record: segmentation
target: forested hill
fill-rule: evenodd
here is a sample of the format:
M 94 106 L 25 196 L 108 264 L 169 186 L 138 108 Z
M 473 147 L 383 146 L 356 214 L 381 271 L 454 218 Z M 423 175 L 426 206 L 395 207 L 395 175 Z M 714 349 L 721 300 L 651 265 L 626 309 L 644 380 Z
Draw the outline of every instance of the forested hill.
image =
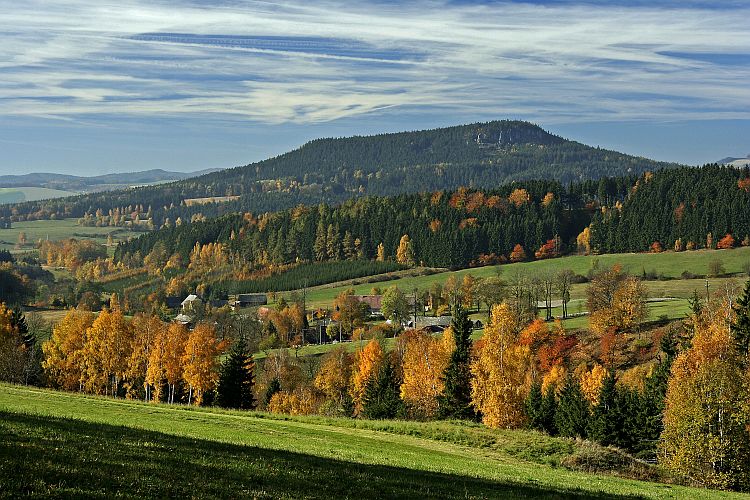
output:
M 750 244 L 750 170 L 712 165 L 701 167 L 669 169 L 636 177 L 605 178 L 565 186 L 555 181 L 524 181 L 489 190 L 459 189 L 455 191 L 380 197 L 365 197 L 334 206 L 301 207 L 262 215 L 238 214 L 162 229 L 118 245 L 114 258 L 138 266 L 149 253 L 165 260 L 176 252 L 186 262 L 196 244 L 220 243 L 235 260 L 252 266 L 304 262 L 372 259 L 398 260 L 404 234 L 408 236 L 412 262 L 438 267 L 457 267 L 555 256 L 565 252 L 586 251 L 613 253 L 669 249 L 686 250 Z
M 169 184 L 48 201 L 24 203 L 12 206 L 0 206 L 0 217 L 28 218 L 77 217 L 117 208 L 123 213 L 140 212 L 141 221 L 147 210 L 155 225 L 161 226 L 167 218 L 185 220 L 199 212 L 209 217 L 231 212 L 259 212 L 280 210 L 301 204 L 336 203 L 355 197 L 367 195 L 389 195 L 455 189 L 461 186 L 486 189 L 521 180 L 546 179 L 564 183 L 652 171 L 675 165 L 591 147 L 550 134 L 534 124 L 517 121 L 496 121 L 429 130 L 357 137 L 314 140 L 297 149 L 274 158 Z M 187 198 L 229 197 L 207 205 L 184 203 Z
M 710 165 L 700 168 L 677 168 L 641 178 L 620 208 L 597 213 L 594 217 L 591 226 L 591 246 L 602 253 L 612 253 L 648 250 L 655 242 L 665 249 L 674 248 L 681 249 L 715 247 L 728 235 L 734 240 L 733 244 L 750 244 L 750 169 Z

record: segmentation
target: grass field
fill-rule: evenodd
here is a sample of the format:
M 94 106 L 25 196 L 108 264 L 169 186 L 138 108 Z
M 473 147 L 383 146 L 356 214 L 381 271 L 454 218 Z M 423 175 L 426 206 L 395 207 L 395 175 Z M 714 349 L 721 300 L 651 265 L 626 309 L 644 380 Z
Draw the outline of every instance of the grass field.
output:
M 583 442 L 553 438 L 534 432 L 493 430 L 474 423 L 373 421 L 316 417 L 283 417 L 260 413 L 226 412 L 107 399 L 0 384 L 0 496 L 110 497 L 116 494 L 129 497 L 390 498 L 731 498 L 733 494 L 622 478 L 611 474 L 582 472 L 581 468 L 591 469 L 592 457 L 603 459 L 614 473 L 659 478 L 657 469 L 640 464 L 616 452 Z
M 487 277 L 499 274 L 507 279 L 517 272 L 534 273 L 572 269 L 576 274 L 586 275 L 597 261 L 600 268 L 620 264 L 625 271 L 638 275 L 645 271 L 653 271 L 668 278 L 678 278 L 673 280 L 647 283 L 651 296 L 670 296 L 688 298 L 692 293 L 693 288 L 705 287 L 704 280 L 679 280 L 681 274 L 686 270 L 695 274 L 707 274 L 709 265 L 712 260 L 720 260 L 723 264 L 727 274 L 741 273 L 745 264 L 750 263 L 750 246 L 727 250 L 701 250 L 689 252 L 666 252 L 658 254 L 643 253 L 633 254 L 613 254 L 593 256 L 572 256 L 545 260 L 468 269 L 452 272 L 448 271 L 425 276 L 407 277 L 381 283 L 337 286 L 321 286 L 307 289 L 307 302 L 312 306 L 329 306 L 337 295 L 348 288 L 354 288 L 356 294 L 369 294 L 374 285 L 385 289 L 394 285 L 409 293 L 415 289 L 426 290 L 435 282 L 444 283 L 451 274 L 462 280 L 465 274 L 471 274 L 476 277 Z M 572 292 L 573 299 L 583 297 L 586 285 L 577 285 Z M 654 295 L 657 290 L 660 294 L 663 290 L 666 295 Z M 668 293 L 673 287 L 677 291 Z M 687 281 L 692 283 L 681 283 Z
M 49 240 L 54 241 L 68 238 L 91 239 L 106 245 L 108 235 L 111 234 L 115 242 L 137 236 L 143 233 L 130 231 L 124 228 L 102 227 L 87 227 L 77 225 L 77 219 L 72 218 L 52 221 L 48 220 L 14 222 L 11 229 L 0 229 L 0 249 L 6 249 L 12 251 L 27 251 L 33 249 L 39 240 Z M 16 248 L 20 232 L 25 232 L 28 244 L 21 249 Z
M 11 203 L 16 203 L 26 201 L 32 201 L 65 197 L 75 195 L 78 193 L 68 191 L 53 189 L 38 187 L 10 187 L 8 188 L 0 188 L 0 204 Z

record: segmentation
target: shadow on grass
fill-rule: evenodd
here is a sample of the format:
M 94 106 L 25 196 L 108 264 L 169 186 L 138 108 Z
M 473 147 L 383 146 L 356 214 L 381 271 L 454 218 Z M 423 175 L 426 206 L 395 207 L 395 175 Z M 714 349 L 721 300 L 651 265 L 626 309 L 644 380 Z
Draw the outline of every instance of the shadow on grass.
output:
M 520 498 L 531 497 L 540 498 L 630 498 L 634 497 L 595 495 L 575 490 L 497 482 L 469 477 L 380 465 L 367 465 L 291 452 L 187 438 L 123 427 L 58 418 L 0 412 L 0 497 L 35 496 L 110 497 L 116 494 L 132 497 L 200 497 L 240 498 L 247 497 L 292 498 L 479 498 L 487 497 Z

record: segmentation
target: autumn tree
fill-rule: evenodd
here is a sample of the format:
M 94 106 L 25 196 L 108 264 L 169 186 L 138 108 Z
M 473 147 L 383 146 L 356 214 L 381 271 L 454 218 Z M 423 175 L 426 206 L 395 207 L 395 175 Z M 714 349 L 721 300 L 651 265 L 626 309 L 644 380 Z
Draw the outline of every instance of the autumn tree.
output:
M 521 244 L 516 244 L 513 249 L 508 259 L 512 262 L 521 262 L 526 260 L 526 252 Z
M 673 364 L 666 397 L 664 423 L 659 455 L 664 465 L 674 473 L 688 477 L 708 487 L 745 489 L 750 487 L 750 430 L 747 425 L 747 414 L 742 414 L 748 400 L 748 374 L 742 367 L 725 313 L 704 310 L 705 320 L 698 323 L 690 348 L 680 353 Z
M 23 382 L 24 357 L 25 347 L 17 327 L 13 324 L 12 311 L 6 307 L 4 303 L 0 302 L 0 381 L 19 383 Z
M 382 296 L 381 307 L 382 314 L 388 319 L 393 320 L 396 325 L 400 325 L 409 316 L 409 306 L 408 301 L 404 293 L 396 285 L 388 288 Z
M 718 241 L 717 245 L 717 249 L 729 249 L 734 248 L 735 244 L 735 240 L 733 236 L 728 233 L 723 238 Z
M 218 357 L 222 349 L 213 326 L 205 323 L 200 323 L 189 333 L 182 358 L 183 370 L 182 377 L 189 387 L 188 404 L 192 404 L 194 395 L 196 405 L 200 405 L 206 392 L 214 389 L 218 378 Z
M 415 262 L 413 245 L 408 235 L 404 234 L 401 238 L 397 250 L 396 255 L 396 259 L 398 263 L 411 267 L 415 266 Z
M 132 353 L 133 330 L 131 325 L 115 302 L 113 308 L 103 310 L 96 318 L 86 333 L 87 337 L 82 351 L 85 366 L 84 377 L 84 387 L 92 393 L 117 395 L 119 387 L 127 372 L 129 359 Z
M 438 398 L 443 395 L 444 383 L 442 378 L 448 364 L 450 355 L 453 350 L 453 339 L 451 331 L 446 331 L 442 339 L 434 338 L 429 332 L 412 330 L 405 334 L 405 350 L 402 361 L 403 381 L 400 388 L 400 394 L 411 416 L 422 419 L 434 417 L 438 410 Z
M 189 334 L 188 330 L 184 325 L 177 323 L 171 323 L 166 333 L 163 361 L 164 375 L 169 388 L 168 403 L 174 403 L 177 386 L 183 379 L 184 367 L 183 361 Z
M 380 344 L 376 339 L 372 339 L 363 349 L 357 352 L 354 369 L 352 375 L 352 383 L 350 387 L 350 393 L 355 405 L 355 414 L 358 415 L 362 413 L 364 399 L 365 389 L 369 380 L 377 373 L 384 358 L 384 353 Z
M 82 389 L 82 377 L 84 368 L 83 347 L 86 341 L 86 333 L 94 321 L 94 315 L 87 311 L 80 311 L 72 308 L 52 330 L 52 337 L 41 345 L 45 356 L 42 366 L 53 386 L 72 391 Z
M 354 289 L 349 289 L 340 293 L 336 298 L 334 302 L 334 311 L 332 316 L 334 320 L 338 322 L 343 333 L 350 336 L 354 329 L 361 327 L 365 322 L 369 309 L 368 305 L 354 297 Z
M 151 385 L 147 381 L 147 376 L 152 346 L 156 343 L 157 335 L 167 327 L 156 317 L 149 315 L 139 314 L 134 317 L 132 324 L 133 335 L 132 339 L 131 352 L 128 361 L 127 370 L 125 376 L 127 393 L 128 397 L 134 397 L 143 387 L 143 396 L 146 401 L 151 400 Z
M 458 304 L 454 309 L 450 329 L 448 330 L 453 337 L 453 348 L 448 363 L 442 375 L 443 393 L 439 398 L 439 415 L 445 418 L 472 419 L 476 416 L 471 404 L 471 357 L 472 343 L 471 336 L 473 325 L 465 309 Z
M 478 304 L 482 304 L 486 307 L 487 315 L 489 321 L 492 307 L 502 302 L 507 293 L 506 288 L 506 283 L 498 276 L 491 276 L 477 281 L 473 294 Z
M 327 353 L 324 357 L 320 367 L 315 377 L 314 382 L 315 387 L 325 394 L 326 398 L 332 406 L 333 414 L 345 416 L 351 416 L 353 409 L 352 398 L 349 392 L 350 384 L 352 379 L 353 359 L 344 346 L 338 346 L 337 348 Z
M 476 359 L 470 364 L 473 377 L 472 388 L 472 404 L 481 414 L 485 424 L 492 427 L 510 428 L 522 426 L 525 420 L 524 405 L 528 384 L 526 377 L 530 362 L 529 348 L 517 342 L 518 319 L 509 306 L 504 303 L 493 308 L 491 320 L 480 343 L 478 343 Z

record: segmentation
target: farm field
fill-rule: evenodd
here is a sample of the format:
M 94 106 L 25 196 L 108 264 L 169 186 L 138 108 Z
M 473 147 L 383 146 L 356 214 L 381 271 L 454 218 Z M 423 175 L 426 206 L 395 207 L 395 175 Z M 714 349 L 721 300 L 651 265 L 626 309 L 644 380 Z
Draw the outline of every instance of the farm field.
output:
M 69 191 L 54 189 L 39 187 L 8 187 L 6 188 L 0 188 L 0 204 L 9 203 L 14 203 L 26 201 L 34 201 L 72 196 L 79 193 Z
M 78 226 L 77 219 L 71 218 L 69 219 L 14 222 L 11 229 L 0 229 L 0 249 L 6 249 L 12 252 L 33 250 L 38 240 L 48 240 L 54 241 L 68 238 L 91 239 L 106 245 L 107 237 L 110 233 L 115 242 L 137 236 L 143 233 L 131 231 L 125 228 Z M 28 244 L 21 249 L 16 248 L 20 232 L 25 232 Z
M 365 283 L 353 286 L 348 285 L 336 286 L 325 285 L 308 289 L 307 294 L 307 302 L 312 306 L 323 306 L 331 303 L 338 294 L 349 288 L 354 288 L 356 294 L 368 294 L 375 285 L 383 289 L 396 285 L 409 294 L 415 287 L 421 290 L 428 289 L 435 282 L 443 284 L 452 273 L 460 280 L 467 274 L 484 278 L 499 275 L 509 279 L 515 272 L 536 273 L 569 269 L 578 274 L 586 275 L 596 261 L 600 267 L 608 267 L 619 263 L 625 271 L 637 275 L 652 271 L 674 280 L 645 282 L 651 296 L 670 296 L 686 298 L 691 296 L 694 288 L 705 289 L 705 280 L 679 280 L 681 274 L 685 271 L 701 275 L 707 274 L 709 263 L 713 260 L 720 260 L 728 275 L 741 273 L 745 264 L 750 263 L 750 247 L 741 247 L 736 249 L 722 250 L 700 250 L 688 252 L 681 252 L 608 254 L 593 256 L 571 256 L 545 260 L 442 272 L 424 276 L 406 277 L 380 283 Z M 573 286 L 571 298 L 582 298 L 585 293 L 585 284 Z M 654 293 L 667 293 L 671 288 L 676 291 L 671 295 L 655 295 Z M 712 283 L 723 283 L 723 278 L 710 278 Z
M 535 432 L 492 430 L 475 423 L 375 421 L 314 417 L 284 417 L 261 413 L 219 411 L 116 400 L 0 384 L 0 490 L 10 496 L 110 496 L 116 492 L 134 497 L 155 496 L 290 498 L 396 497 L 445 498 L 517 498 L 528 497 L 551 498 L 740 498 L 729 493 L 627 479 L 604 473 L 586 473 L 576 469 L 589 455 L 607 459 L 614 471 L 637 470 L 641 477 L 659 477 L 655 468 L 636 463 L 619 453 L 583 442 L 548 437 Z

